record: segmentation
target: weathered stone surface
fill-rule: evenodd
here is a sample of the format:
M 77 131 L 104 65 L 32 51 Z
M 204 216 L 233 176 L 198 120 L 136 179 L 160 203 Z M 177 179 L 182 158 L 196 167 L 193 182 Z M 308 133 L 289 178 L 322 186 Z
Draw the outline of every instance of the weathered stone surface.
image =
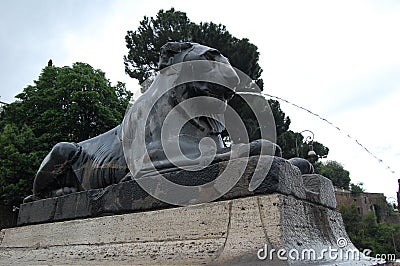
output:
M 323 176 L 316 174 L 307 174 L 302 176 L 304 185 L 306 190 L 306 199 L 312 202 L 334 209 L 336 208 L 337 204 L 334 192 L 334 188 L 332 182 L 327 178 Z
M 262 183 L 255 190 L 255 194 L 262 194 L 269 193 L 278 192 L 285 195 L 292 195 L 300 199 L 305 199 L 305 189 L 301 175 L 300 171 L 286 160 L 280 157 L 274 157 L 273 162 L 269 171 L 264 170 L 264 171 L 268 173 L 266 177 Z M 261 156 L 261 165 L 263 160 L 267 161 L 267 157 Z M 260 171 L 263 171 L 261 168 Z
M 148 194 L 134 181 L 130 181 L 119 184 L 112 185 L 104 189 L 99 189 L 80 192 L 67 195 L 56 198 L 52 198 L 28 203 L 21 205 L 18 220 L 18 225 L 22 225 L 46 222 L 92 217 L 106 215 L 153 209 L 170 207 L 169 205 L 154 198 Z M 42 209 L 48 202 L 50 206 Z M 46 212 L 47 209 L 51 209 L 51 212 Z
M 173 240 L 185 240 L 207 238 L 214 238 L 223 237 L 228 226 L 229 216 L 229 202 L 221 201 L 206 207 L 201 205 L 196 205 L 189 208 L 181 208 L 169 209 L 162 211 L 144 212 L 121 215 L 94 218 L 83 220 L 76 220 L 57 223 L 38 224 L 29 226 L 29 234 L 24 234 L 26 227 L 21 227 L 13 228 L 6 232 L 6 235 L 2 243 L 2 247 L 21 247 L 42 246 L 40 247 L 53 246 L 90 245 L 100 243 L 107 244 L 117 242 L 117 243 L 134 242 L 151 242 Z M 158 230 L 164 228 L 155 235 L 154 230 Z
M 290 196 L 276 193 L 268 195 L 255 196 L 177 208 L 61 222 L 25 226 L 2 230 L 0 236 L 0 265 L 49 265 L 53 264 L 86 265 L 198 265 L 202 264 L 217 265 L 371 265 L 368 261 L 332 259 L 327 256 L 318 257 L 324 249 L 335 248 L 344 252 L 354 249 L 345 231 L 340 214 L 329 208 Z M 266 245 L 270 249 L 296 249 L 301 254 L 302 250 L 313 249 L 317 255 L 315 259 L 301 260 L 279 260 L 276 251 L 272 259 L 259 260 L 256 253 Z M 345 247 L 341 248 L 336 244 L 339 237 L 348 241 Z
M 33 221 L 50 222 L 54 220 L 54 216 L 57 204 L 58 198 L 51 198 L 32 202 L 26 203 L 21 205 L 20 208 L 17 224 L 27 224 L 28 221 Z M 23 215 L 21 216 L 21 212 Z M 23 208 L 23 210 L 20 209 Z
M 269 249 L 273 248 L 277 249 L 285 249 L 286 251 L 295 250 L 299 252 L 300 260 L 294 261 L 288 258 L 289 264 L 309 265 L 313 261 L 323 265 L 371 265 L 363 259 L 357 260 L 347 259 L 346 254 L 348 252 L 357 250 L 350 240 L 345 230 L 341 216 L 338 212 L 326 207 L 305 201 L 282 195 L 276 195 L 273 197 L 259 197 L 260 214 L 264 229 L 270 241 Z M 316 253 L 314 259 L 301 258 L 302 252 L 311 250 Z M 329 257 L 328 249 L 336 249 L 337 259 L 334 260 Z M 348 244 L 342 247 L 337 246 L 340 239 Z M 287 252 L 286 257 L 289 257 Z
M 93 217 L 112 214 L 118 214 L 137 211 L 151 210 L 172 207 L 174 207 L 153 197 L 146 193 L 138 184 L 135 180 L 109 186 L 104 189 L 98 189 L 75 193 L 55 198 L 46 199 L 21 205 L 18 218 L 18 225 L 23 225 L 55 221 L 60 221 L 81 218 Z M 306 199 L 306 194 L 302 178 L 299 171 L 287 161 L 279 157 L 261 156 L 254 156 L 249 158 L 245 171 L 237 184 L 226 194 L 221 199 L 230 199 L 261 194 L 268 194 L 276 192 L 286 195 L 292 195 L 300 199 Z M 194 172 L 184 170 L 163 174 L 165 178 L 175 183 L 189 186 L 205 184 L 216 179 L 221 172 L 225 169 L 228 162 L 224 161 L 219 163 L 213 164 L 200 171 Z M 239 172 L 243 164 L 244 158 L 234 159 L 229 169 L 230 173 Z M 258 176 L 266 179 L 260 180 L 251 180 L 257 164 L 259 164 L 259 171 L 264 174 Z M 273 160 L 271 167 L 268 172 L 268 162 Z M 258 187 L 253 187 L 251 184 L 261 182 Z M 161 190 L 162 193 L 168 193 L 168 191 Z

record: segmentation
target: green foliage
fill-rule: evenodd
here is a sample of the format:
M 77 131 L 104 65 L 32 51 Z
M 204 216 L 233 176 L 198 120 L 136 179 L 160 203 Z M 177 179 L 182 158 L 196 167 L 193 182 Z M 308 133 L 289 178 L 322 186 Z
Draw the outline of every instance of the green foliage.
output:
M 350 179 L 349 175 L 350 175 L 349 171 L 345 170 L 341 164 L 335 161 L 327 161 L 326 163 L 318 162 L 314 165 L 315 171 L 315 172 L 328 178 L 331 180 L 334 186 L 345 189 L 349 189 Z
M 60 141 L 71 141 L 78 142 L 105 132 L 120 123 L 122 119 L 131 94 L 122 82 L 113 87 L 102 71 L 93 69 L 90 65 L 83 63 L 76 63 L 71 67 L 61 67 L 50 66 L 44 68 L 34 86 L 29 86 L 21 93 L 15 97 L 20 100 L 5 106 L 5 123 L 14 123 L 21 127 L 24 123 L 31 128 L 41 143 L 47 143 L 47 149 Z
M 281 147 L 282 151 L 282 156 L 287 159 L 295 157 L 299 157 L 307 159 L 308 157 L 308 153 L 311 149 L 310 145 L 303 135 L 299 133 L 290 130 L 286 130 L 288 131 L 283 131 L 279 136 L 278 134 L 277 144 Z M 324 158 L 328 155 L 329 149 L 322 144 L 316 141 L 313 141 L 312 147 L 318 156 L 318 158 Z M 297 141 L 297 150 L 296 147 L 296 139 Z M 296 153 L 298 149 L 298 154 Z
M 41 153 L 37 151 L 32 151 L 32 148 L 37 146 L 37 140 L 32 131 L 28 126 L 24 125 L 21 128 L 13 124 L 8 124 L 0 131 L 0 141 L 1 145 L 0 154 L 0 201 L 9 205 L 17 205 L 28 194 L 29 194 L 32 187 L 32 178 L 36 171 L 39 164 L 39 160 Z
M 252 94 L 254 95 L 245 95 L 246 101 L 240 96 L 235 96 L 229 103 L 230 106 L 237 111 L 246 128 L 249 137 L 249 141 L 257 140 L 261 138 L 261 134 L 260 130 L 262 127 L 266 128 L 270 128 L 275 126 L 277 135 L 281 134 L 287 130 L 288 130 L 290 124 L 290 120 L 280 108 L 279 102 L 271 99 L 267 100 L 264 96 L 258 95 Z M 269 110 L 265 107 L 269 105 L 271 109 L 275 125 L 273 125 L 272 121 L 267 121 L 273 119 L 265 119 L 266 121 L 261 122 L 268 122 L 260 126 L 254 112 L 257 112 L 257 115 L 262 118 L 269 118 L 270 116 Z M 273 140 L 272 136 L 262 136 L 266 139 Z M 240 142 L 240 140 L 233 140 L 233 142 Z M 247 101 L 251 104 L 251 109 L 247 102 Z M 228 135 L 224 131 L 223 136 Z
M 373 250 L 371 255 L 380 254 L 395 254 L 395 247 L 400 247 L 400 224 L 390 225 L 386 223 L 377 223 L 376 215 L 372 211 L 363 216 L 359 215 L 357 208 L 353 202 L 349 207 L 342 205 L 339 210 L 341 213 L 346 230 L 351 240 L 355 246 L 361 250 L 368 249 Z M 397 252 L 396 257 L 400 257 L 400 252 Z
M 239 39 L 231 35 L 223 25 L 210 22 L 197 24 L 191 22 L 184 12 L 176 11 L 172 8 L 166 11 L 160 10 L 155 17 L 144 17 L 136 31 L 128 31 L 125 39 L 128 50 L 128 54 L 124 57 L 125 72 L 133 78 L 139 79 L 140 84 L 154 73 L 157 69 L 160 47 L 169 41 L 191 41 L 196 42 L 216 48 L 223 54 L 229 58 L 231 64 L 245 73 L 259 85 L 262 90 L 263 83 L 260 78 L 262 70 L 258 63 L 259 55 L 258 48 L 247 39 Z
M 4 107 L 0 117 L 0 168 L 0 200 L 7 204 L 18 205 L 23 197 L 29 195 L 32 186 L 33 179 L 41 161 L 56 143 L 63 141 L 78 142 L 105 132 L 119 124 L 122 120 L 131 95 L 125 88 L 124 84 L 119 82 L 116 86 L 112 86 L 102 71 L 93 69 L 90 65 L 83 63 L 76 63 L 71 67 L 62 67 L 48 66 L 43 69 L 38 80 L 34 81 L 34 85 L 27 86 L 22 92 L 16 96 L 18 100 Z
M 350 191 L 353 193 L 360 193 L 365 191 L 365 189 L 363 187 L 363 183 L 359 182 L 361 183 L 353 184 L 355 183 L 350 183 Z
M 354 202 L 352 202 L 350 206 L 346 207 L 345 205 L 341 205 L 339 209 L 340 214 L 341 213 L 343 221 L 345 225 L 346 230 L 349 235 L 351 239 L 353 239 L 351 234 L 354 232 L 357 232 L 358 227 L 360 222 L 362 218 L 362 216 L 359 212 Z
M 128 31 L 125 38 L 126 46 L 129 50 L 128 55 L 124 57 L 125 71 L 130 77 L 138 79 L 140 83 L 146 80 L 158 67 L 159 52 L 162 45 L 171 40 L 180 41 L 189 41 L 190 37 L 190 33 L 194 24 L 189 20 L 184 12 L 176 11 L 173 8 L 167 11 L 160 10 L 155 18 L 151 17 L 144 17 L 136 31 Z
M 263 89 L 263 80 L 260 78 L 262 70 L 258 63 L 259 57 L 258 47 L 249 42 L 248 38 L 239 39 L 233 36 L 227 31 L 225 26 L 220 24 L 215 24 L 211 22 L 205 23 L 202 22 L 198 25 L 194 24 L 192 28 L 192 40 L 196 42 L 216 48 L 224 55 L 228 57 L 232 65 L 242 71 L 258 84 L 260 89 Z
M 272 111 L 276 126 L 276 133 L 278 137 L 282 135 L 284 133 L 288 131 L 291 121 L 289 117 L 285 115 L 285 114 L 281 108 L 280 105 L 279 101 L 271 99 L 269 99 L 268 102 Z

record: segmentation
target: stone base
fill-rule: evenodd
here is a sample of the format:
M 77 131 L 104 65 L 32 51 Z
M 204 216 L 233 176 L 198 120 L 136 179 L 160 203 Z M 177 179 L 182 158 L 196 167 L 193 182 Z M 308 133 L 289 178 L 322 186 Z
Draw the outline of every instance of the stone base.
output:
M 86 218 L 107 215 L 169 208 L 174 207 L 151 196 L 142 189 L 135 180 L 113 185 L 103 189 L 95 189 L 71 194 L 59 197 L 45 199 L 28 203 L 21 205 L 18 217 L 18 225 L 25 225 L 49 222 L 62 221 L 80 218 Z M 291 195 L 299 199 L 303 199 L 334 209 L 336 205 L 332 183 L 324 177 L 317 175 L 301 175 L 300 170 L 283 158 L 267 156 L 252 156 L 246 164 L 246 159 L 241 158 L 233 160 L 229 168 L 230 173 L 240 172 L 240 168 L 244 166 L 246 169 L 237 184 L 226 194 L 219 199 L 224 200 L 263 194 L 278 193 L 286 195 Z M 210 165 L 199 172 L 178 171 L 162 174 L 166 178 L 175 183 L 190 186 L 208 183 L 216 178 L 220 173 L 224 171 L 228 163 L 226 161 Z M 249 190 L 249 185 L 258 162 L 261 167 L 260 172 L 264 174 L 260 177 L 265 178 L 255 190 Z M 161 187 L 159 193 L 172 193 Z M 266 167 L 272 162 L 271 169 Z
M 45 265 L 58 264 L 95 265 L 152 265 L 156 264 L 193 265 L 205 264 L 214 265 L 329 265 L 371 265 L 367 261 L 332 259 L 323 249 L 336 249 L 343 254 L 355 248 L 347 236 L 339 213 L 330 208 L 288 195 L 275 193 L 269 195 L 255 196 L 169 209 L 60 222 L 32 225 L 2 230 L 0 236 L 0 265 Z M 300 255 L 299 260 L 279 259 L 275 250 L 272 261 L 269 256 L 271 249 L 285 249 L 287 253 L 279 255 L 289 257 L 288 252 L 292 249 L 297 250 Z M 311 257 L 301 260 L 302 251 L 312 249 L 315 253 L 315 260 Z M 265 248 L 269 249 L 266 260 L 260 260 L 257 256 L 257 252 L 262 258 L 265 254 Z M 336 243 L 340 239 L 348 244 L 342 248 Z
M 158 200 L 147 194 L 134 180 L 100 189 L 81 192 L 60 197 L 41 200 L 21 205 L 18 223 L 25 226 L 2 230 L 0 234 L 0 265 L 46 265 L 50 264 L 103 265 L 118 264 L 133 265 L 190 265 L 208 264 L 214 265 L 370 265 L 369 260 L 349 260 L 349 256 L 358 252 L 350 241 L 345 231 L 340 214 L 335 211 L 336 203 L 332 182 L 321 175 L 302 175 L 298 169 L 284 159 L 266 156 L 256 156 L 250 158 L 245 171 L 236 185 L 216 202 L 180 207 L 172 206 Z M 178 171 L 163 174 L 170 181 L 184 185 L 197 185 L 213 181 L 226 167 L 228 162 L 220 162 L 197 172 Z M 261 163 L 261 172 L 266 174 L 258 180 L 251 180 L 257 164 Z M 236 159 L 228 169 L 232 171 L 238 171 L 244 159 Z M 328 250 L 336 250 L 336 258 L 329 255 Z M 273 159 L 271 169 L 265 166 Z M 259 184 L 258 188 L 250 189 L 254 183 Z M 159 193 L 169 193 L 161 187 Z

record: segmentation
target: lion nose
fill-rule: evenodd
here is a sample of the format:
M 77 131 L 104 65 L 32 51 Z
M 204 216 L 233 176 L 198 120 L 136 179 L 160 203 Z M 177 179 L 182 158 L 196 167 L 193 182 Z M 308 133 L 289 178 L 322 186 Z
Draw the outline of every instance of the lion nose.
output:
M 222 86 L 223 85 L 213 84 L 207 84 L 209 85 L 205 86 L 202 88 L 205 93 L 211 96 L 225 100 L 229 100 L 233 97 L 235 93 L 234 89 Z

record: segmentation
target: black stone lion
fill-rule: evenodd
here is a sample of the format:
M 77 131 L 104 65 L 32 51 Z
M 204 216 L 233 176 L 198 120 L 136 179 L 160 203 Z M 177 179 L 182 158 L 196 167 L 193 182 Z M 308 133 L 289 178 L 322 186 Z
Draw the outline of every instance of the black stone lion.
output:
M 201 96 L 205 96 L 218 99 L 219 104 L 210 103 L 209 107 L 192 105 L 191 109 L 206 108 L 209 115 L 192 118 L 182 127 L 178 135 L 180 149 L 184 156 L 182 160 L 197 158 L 201 152 L 199 148 L 199 143 L 205 136 L 214 142 L 213 146 L 217 151 L 213 162 L 229 159 L 230 148 L 226 147 L 221 138 L 221 132 L 225 129 L 223 124 L 216 116 L 223 114 L 226 108 L 226 103 L 235 95 L 235 89 L 204 81 L 196 81 L 180 84 L 165 92 L 156 102 L 152 102 L 153 97 L 158 93 L 163 83 L 156 80 L 165 76 L 172 75 L 170 67 L 180 63 L 201 60 L 212 62 L 219 62 L 228 66 L 225 71 L 221 71 L 211 64 L 207 70 L 231 83 L 239 83 L 239 79 L 234 69 L 230 67 L 229 62 L 218 50 L 200 44 L 186 42 L 182 43 L 174 42 L 169 42 L 161 48 L 159 67 L 160 72 L 152 83 L 140 97 L 129 108 L 122 124 L 96 137 L 77 143 L 62 142 L 55 145 L 42 162 L 34 180 L 33 194 L 25 198 L 24 202 L 97 188 L 103 188 L 130 179 L 134 175 L 145 175 L 150 171 L 175 168 L 167 157 L 161 141 L 161 133 L 162 124 L 169 112 L 180 103 L 188 99 Z M 249 156 L 263 153 L 263 146 L 273 147 L 273 154 L 268 155 L 282 156 L 279 146 L 266 140 L 258 140 L 249 144 Z M 191 110 L 178 109 L 177 119 L 189 114 Z M 132 162 L 141 161 L 137 164 L 133 164 L 133 172 L 128 167 L 127 161 Z M 178 70 L 176 75 L 178 81 L 182 70 Z M 143 153 L 149 154 L 147 159 Z

